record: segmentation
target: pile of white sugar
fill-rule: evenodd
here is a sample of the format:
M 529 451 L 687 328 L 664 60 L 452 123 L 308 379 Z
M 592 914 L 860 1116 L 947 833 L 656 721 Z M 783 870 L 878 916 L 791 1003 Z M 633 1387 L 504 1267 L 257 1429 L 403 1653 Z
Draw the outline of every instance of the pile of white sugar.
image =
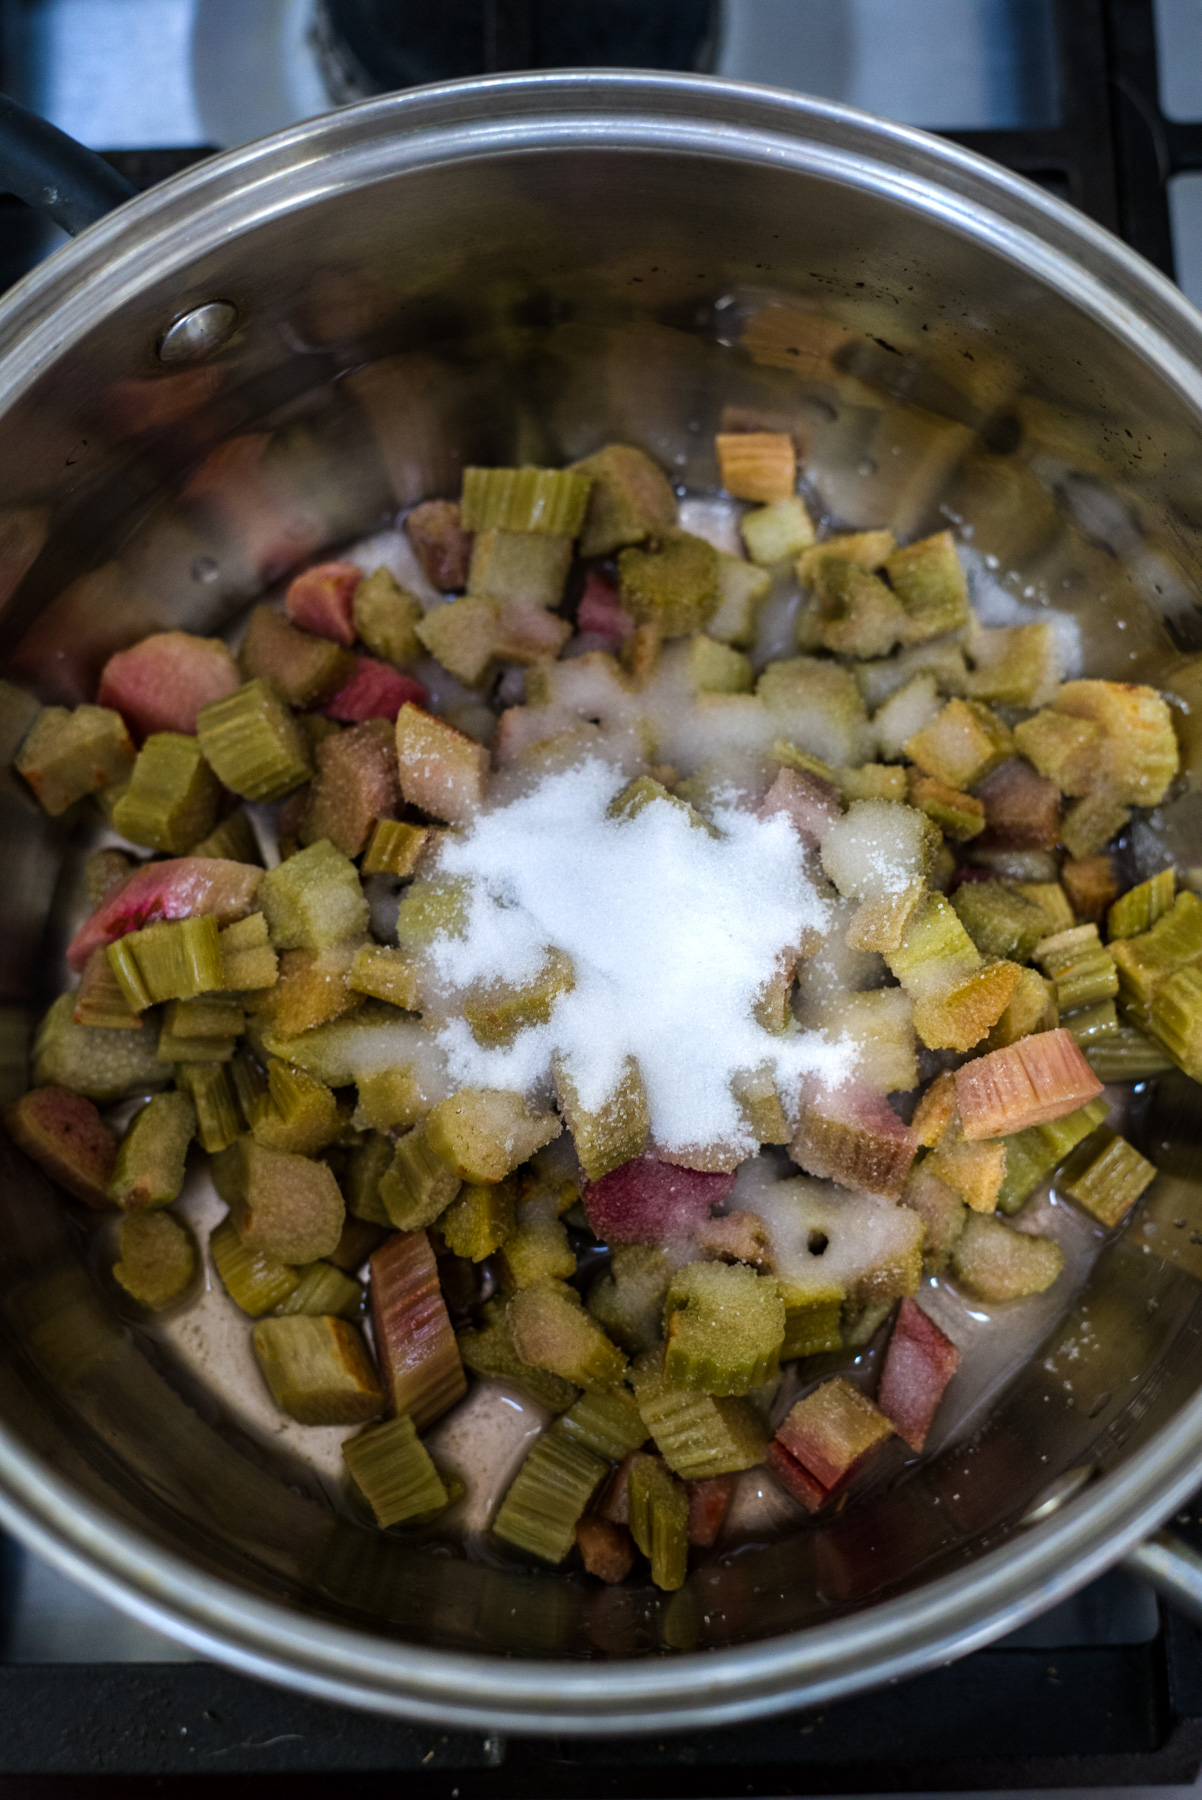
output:
M 783 815 L 764 820 L 730 805 L 714 815 L 717 837 L 700 828 L 680 806 L 659 798 L 631 818 L 609 818 L 608 807 L 628 778 L 596 759 L 545 777 L 534 790 L 446 836 L 438 872 L 470 879 L 472 895 L 465 934 L 437 939 L 432 955 L 439 978 L 454 994 L 494 982 L 519 985 L 536 977 L 552 948 L 571 958 L 576 986 L 557 1000 L 548 1023 L 523 1029 L 508 1048 L 487 1050 L 478 1045 L 465 1018 L 452 1016 L 439 1035 L 455 1085 L 534 1092 L 548 1080 L 553 1057 L 562 1056 L 585 1109 L 598 1109 L 619 1083 L 627 1057 L 636 1058 L 647 1091 L 654 1145 L 670 1153 L 720 1144 L 752 1156 L 758 1147 L 730 1087 L 736 1074 L 771 1069 L 786 1113 L 796 1115 L 799 1083 L 813 1071 L 838 1081 L 849 1053 L 795 1024 L 778 1036 L 756 1023 L 752 1010 L 784 953 L 795 952 L 810 932 L 826 932 L 829 908 L 810 880 L 799 838 Z

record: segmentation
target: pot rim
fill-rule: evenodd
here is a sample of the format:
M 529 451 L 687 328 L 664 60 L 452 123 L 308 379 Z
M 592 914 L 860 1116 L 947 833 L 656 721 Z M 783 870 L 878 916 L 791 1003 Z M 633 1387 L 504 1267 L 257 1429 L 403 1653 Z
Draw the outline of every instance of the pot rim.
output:
M 110 214 L 29 274 L 0 302 L 0 409 L 4 409 L 95 321 L 171 270 L 183 272 L 216 240 L 340 190 L 434 163 L 563 146 L 644 150 L 773 164 L 882 193 L 1021 265 L 1104 324 L 1202 414 L 1202 317 L 1163 276 L 1123 243 L 1043 190 L 960 147 L 841 105 L 713 77 L 593 70 L 464 80 L 363 102 L 197 164 Z M 1154 1530 L 1197 1485 L 1202 1442 L 1201 1392 L 1126 1465 L 1091 1485 L 1052 1516 L 950 1574 L 836 1621 L 733 1649 L 617 1662 L 572 1663 L 437 1651 L 306 1618 L 196 1571 L 85 1499 L 0 1424 L 0 1523 L 59 1569 L 128 1613 L 220 1661 L 331 1701 L 406 1717 L 491 1731 L 617 1734 L 730 1723 L 896 1681 L 983 1646 L 1076 1590 Z M 178 310 L 216 296 L 182 282 Z

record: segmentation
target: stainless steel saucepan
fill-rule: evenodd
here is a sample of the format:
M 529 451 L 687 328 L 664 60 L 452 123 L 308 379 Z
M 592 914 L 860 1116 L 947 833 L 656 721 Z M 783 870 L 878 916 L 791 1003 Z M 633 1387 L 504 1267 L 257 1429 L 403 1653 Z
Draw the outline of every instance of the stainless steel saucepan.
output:
M 6 675 L 48 700 L 89 700 L 106 655 L 152 628 L 212 631 L 305 556 L 381 525 L 402 503 L 454 490 L 465 460 L 566 460 L 613 438 L 645 445 L 696 490 L 715 484 L 711 436 L 724 422 L 795 431 L 831 515 L 914 534 L 958 519 L 1013 595 L 1077 614 L 1088 673 L 1162 682 L 1202 640 L 1202 316 L 1132 251 L 1035 187 L 954 147 L 836 106 L 703 78 L 577 73 L 467 82 L 361 104 L 203 164 L 106 215 L 29 276 L 0 304 L 0 650 Z M 1172 1076 L 1142 1094 L 1136 1131 L 1163 1171 L 1130 1230 L 1105 1249 L 1050 1337 L 966 1433 L 838 1513 L 719 1557 L 673 1597 L 444 1553 L 366 1532 L 335 1510 L 318 1476 L 287 1445 L 239 1425 L 217 1378 L 206 1384 L 164 1335 L 121 1319 L 90 1268 L 88 1238 L 15 1150 L 0 1146 L 0 1523 L 96 1592 L 222 1661 L 331 1699 L 411 1717 L 526 1732 L 663 1730 L 746 1718 L 899 1678 L 987 1643 L 1122 1559 L 1202 1616 L 1202 1578 L 1158 1527 L 1202 1480 L 1202 1111 L 1196 1086 Z M 0 1055 L 9 1090 L 22 1086 L 30 1025 L 60 982 L 63 921 L 77 898 L 83 826 L 49 824 L 8 777 L 0 801 Z M 1180 797 L 1132 836 L 1130 859 L 1202 864 L 1198 763 Z M 119 197 L 110 184 L 75 205 L 70 180 L 52 200 L 74 224 Z M 15 187 L 48 199 L 37 145 Z M 1187 763 L 1202 747 L 1182 706 Z

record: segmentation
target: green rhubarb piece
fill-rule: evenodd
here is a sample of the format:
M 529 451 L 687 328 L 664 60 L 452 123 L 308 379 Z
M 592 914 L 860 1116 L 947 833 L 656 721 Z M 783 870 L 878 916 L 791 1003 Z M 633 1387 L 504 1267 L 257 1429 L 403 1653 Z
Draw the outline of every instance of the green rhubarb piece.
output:
M 462 1011 L 478 1044 L 487 1049 L 508 1048 L 522 1030 L 548 1022 L 558 1000 L 574 988 L 575 977 L 571 960 L 562 952 L 551 950 L 542 967 L 532 979 L 522 983 L 495 982 L 473 988 L 462 1002 Z
M 348 984 L 354 992 L 366 994 L 405 1010 L 420 1011 L 419 968 L 414 959 L 404 953 L 375 945 L 366 945 L 356 952 L 348 978 Z
M 260 1065 L 245 1048 L 237 1050 L 226 1072 L 234 1097 L 236 1109 L 244 1120 L 248 1118 L 257 1098 L 267 1090 L 266 1078 Z
M 837 1296 L 825 1299 L 808 1295 L 799 1300 L 791 1299 L 786 1284 L 782 1284 L 785 1313 L 784 1336 L 779 1353 L 780 1360 L 792 1360 L 801 1357 L 838 1351 L 843 1345 L 841 1322 L 844 1301 L 841 1288 Z
M 607 816 L 615 820 L 630 821 L 636 818 L 652 804 L 664 803 L 685 814 L 692 826 L 705 830 L 714 835 L 707 823 L 690 805 L 673 794 L 660 782 L 649 776 L 645 775 L 635 778 L 613 798 L 607 809 Z
M 73 1020 L 76 1025 L 114 1030 L 139 1030 L 142 1023 L 140 1016 L 133 1012 L 112 969 L 105 948 L 97 948 L 90 956 L 82 974 L 79 988 L 74 997 Z
M 718 551 L 719 605 L 706 626 L 708 635 L 713 639 L 740 649 L 750 649 L 755 643 L 760 606 L 771 589 L 772 579 L 769 571 L 739 557 Z
M 646 1245 L 630 1245 L 616 1248 L 611 1255 L 609 1269 L 594 1282 L 587 1297 L 588 1309 L 614 1340 L 632 1356 L 648 1350 L 660 1341 L 664 1304 L 674 1270 L 659 1247 Z
M 340 1128 L 337 1104 L 330 1089 L 308 1072 L 271 1056 L 266 1065 L 267 1090 L 254 1104 L 248 1119 L 254 1138 L 267 1148 L 291 1152 L 299 1156 L 312 1155 L 333 1141 Z
M 1087 924 L 1044 938 L 1036 953 L 1036 959 L 1046 976 L 1055 983 L 1058 1007 L 1061 1015 L 1081 1007 L 1089 1007 L 1115 996 L 1119 988 L 1119 977 L 1114 958 L 1100 940 L 1096 924 Z
M 268 604 L 254 608 L 239 655 L 240 665 L 255 686 L 274 688 L 291 706 L 306 707 L 329 697 L 353 675 L 356 666 L 352 654 L 333 641 L 302 631 Z
M 221 1039 L 205 1036 L 189 1036 L 179 1033 L 165 1021 L 160 1030 L 157 1053 L 159 1060 L 169 1063 L 222 1063 L 230 1061 L 236 1052 L 237 1040 L 232 1037 Z
M 242 1035 L 246 1027 L 245 1015 L 240 1001 L 217 993 L 186 1000 L 175 1000 L 165 1007 L 164 1022 L 175 1033 L 183 1037 L 224 1039 Z
M 605 1392 L 585 1392 L 561 1416 L 564 1431 L 595 1454 L 618 1463 L 647 1441 L 648 1431 L 632 1395 L 622 1388 Z
M 449 1250 L 456 1255 L 475 1262 L 481 1261 L 499 1249 L 517 1227 L 513 1193 L 507 1182 L 490 1186 L 468 1185 L 447 1207 L 440 1218 L 440 1230 Z
M 988 958 L 1028 962 L 1037 944 L 1047 936 L 1047 919 L 1042 909 L 998 880 L 962 882 L 952 896 L 951 904 L 977 949 Z
M 814 527 L 804 503 L 799 497 L 780 498 L 746 514 L 741 521 L 741 531 L 748 554 L 754 564 L 767 567 L 795 557 L 815 543 Z
M 31 1076 L 32 1086 L 63 1086 L 100 1104 L 110 1104 L 128 1095 L 165 1086 L 170 1072 L 156 1057 L 157 1032 L 147 1024 L 136 1030 L 99 1028 L 77 1025 L 73 1018 L 75 995 L 67 992 L 56 999 L 40 1023 L 35 1034 Z
M 1158 1042 L 1137 1027 L 1120 1022 L 1116 1030 L 1083 1045 L 1087 1060 L 1097 1077 L 1108 1084 L 1144 1080 L 1165 1072 L 1173 1066 L 1172 1059 Z
M 397 942 L 402 952 L 416 954 L 426 949 L 440 936 L 465 936 L 470 912 L 471 884 L 466 878 L 454 877 L 425 878 L 419 877 L 405 890 L 398 909 Z
M 429 1147 L 462 1180 L 485 1185 L 501 1180 L 556 1137 L 561 1129 L 561 1121 L 553 1112 L 530 1113 L 521 1095 L 508 1090 L 464 1089 L 435 1106 L 425 1122 Z
M 473 532 L 496 528 L 518 532 L 539 532 L 576 537 L 581 531 L 592 485 L 589 477 L 566 470 L 526 467 L 518 469 L 469 467 L 464 468 L 461 501 L 462 529 Z
M 417 628 L 417 634 L 426 651 L 465 686 L 474 688 L 483 685 L 498 647 L 498 615 L 494 602 L 467 596 L 431 609 Z
M 461 1185 L 460 1177 L 452 1171 L 432 1147 L 427 1132 L 427 1121 L 423 1121 L 398 1140 L 391 1164 L 379 1183 L 379 1197 L 393 1226 L 404 1231 L 419 1230 L 434 1222 L 457 1196 Z
M 320 951 L 365 934 L 370 914 L 353 861 L 324 839 L 292 856 L 265 877 L 259 891 L 259 901 L 267 921 L 271 941 L 277 950 L 296 948 Z
M 1128 1141 L 1103 1125 L 1073 1154 L 1056 1183 L 1057 1191 L 1066 1195 L 1107 1227 L 1117 1226 L 1156 1177 L 1156 1167 L 1137 1152 Z
M 738 1472 L 762 1463 L 767 1447 L 767 1434 L 753 1404 L 748 1399 L 716 1397 L 673 1386 L 664 1380 L 662 1350 L 651 1350 L 638 1358 L 631 1368 L 631 1380 L 639 1410 L 660 1453 L 671 1470 L 685 1481 Z
M 522 1464 L 501 1505 L 493 1525 L 494 1533 L 505 1541 L 552 1564 L 560 1564 L 575 1544 L 575 1527 L 608 1470 L 608 1464 L 571 1437 L 555 1422 L 541 1435 Z
M 483 1378 L 515 1385 L 554 1412 L 564 1412 L 578 1398 L 579 1390 L 575 1385 L 548 1371 L 531 1366 L 520 1357 L 515 1346 L 504 1302 L 492 1301 L 484 1309 L 484 1323 L 480 1328 L 461 1331 L 456 1338 L 464 1367 Z
M 1147 1021 L 1152 1031 L 1169 1052 L 1179 1067 L 1195 1081 L 1202 1081 L 1202 969 L 1192 963 L 1171 975 L 1155 988 L 1148 1011 Z
M 420 659 L 422 649 L 415 628 L 422 618 L 423 610 L 421 602 L 399 584 L 388 569 L 380 567 L 359 582 L 353 597 L 353 622 L 356 635 L 374 656 L 399 668 L 407 668 Z
M 669 1385 L 715 1395 L 744 1395 L 772 1378 L 777 1370 L 785 1326 L 785 1306 L 774 1281 L 762 1278 L 748 1265 L 703 1261 L 686 1265 L 675 1274 L 667 1292 L 664 1315 L 667 1344 L 663 1374 Z
M 1159 983 L 1202 956 L 1202 901 L 1187 889 L 1178 894 L 1170 910 L 1161 916 L 1146 932 L 1134 937 L 1111 942 L 1110 950 L 1117 968 L 1122 992 L 1125 998 L 1140 1006 L 1148 1006 Z
M 587 1179 L 594 1181 L 643 1153 L 650 1124 L 649 1103 L 636 1059 L 626 1057 L 619 1083 L 599 1107 L 591 1111 L 582 1106 L 577 1089 L 562 1058 L 553 1059 L 553 1075 L 559 1107 Z
M 1035 704 L 1036 697 L 1058 681 L 1058 647 L 1056 630 L 1050 622 L 991 629 L 977 629 L 972 635 L 969 647 L 974 666 L 967 674 L 964 691 L 971 697 L 997 704 L 1026 707 Z
M 967 586 L 951 533 L 944 531 L 894 551 L 886 558 L 884 566 L 890 582 L 909 618 L 908 643 L 937 637 L 966 625 L 970 616 Z
M 518 1209 L 516 1228 L 506 1238 L 500 1252 L 502 1270 L 506 1286 L 511 1289 L 521 1289 L 547 1279 L 566 1279 L 576 1272 L 576 1258 L 552 1196 L 539 1194 L 524 1202 Z
M 619 552 L 618 565 L 622 607 L 639 623 L 655 625 L 664 638 L 683 636 L 703 630 L 719 607 L 718 553 L 704 540 L 681 531 L 665 532 L 651 549 L 627 548 Z
M 754 690 L 755 676 L 749 659 L 739 651 L 699 632 L 690 642 L 685 667 L 688 682 L 692 693 L 750 693 Z
M 934 985 L 949 985 L 974 971 L 980 965 L 980 955 L 951 904 L 939 893 L 927 892 L 908 923 L 899 948 L 884 953 L 891 972 L 913 998 L 919 998 Z
M 1080 797 L 1066 812 L 1061 825 L 1061 841 L 1073 859 L 1088 859 L 1098 852 L 1128 824 L 1131 816 L 1130 809 L 1114 800 L 1106 790 Z
M 182 1063 L 175 1066 L 176 1085 L 189 1095 L 196 1109 L 198 1139 L 206 1153 L 214 1154 L 226 1148 L 237 1138 L 243 1127 L 243 1117 L 236 1091 L 225 1065 L 218 1063 Z
M 870 1343 L 894 1309 L 895 1301 L 888 1299 L 869 1302 L 857 1308 L 848 1308 L 844 1311 L 842 1329 L 843 1346 L 845 1350 L 861 1349 Z
M 569 535 L 490 528 L 477 533 L 473 542 L 467 590 L 475 599 L 503 607 L 522 606 L 557 607 L 562 599 L 572 553 L 572 541 Z
M 818 637 L 824 647 L 837 653 L 865 659 L 886 655 L 904 635 L 908 618 L 898 598 L 880 578 L 847 558 L 821 558 L 810 577 L 821 617 Z
M 424 1519 L 444 1509 L 449 1503 L 448 1489 L 419 1437 L 411 1417 L 405 1415 L 368 1428 L 343 1443 L 342 1454 L 355 1485 L 370 1507 L 378 1526 L 383 1528 Z
M 900 1204 L 918 1214 L 923 1223 L 922 1270 L 928 1274 L 942 1273 L 946 1267 L 953 1247 L 963 1229 L 967 1213 L 965 1202 L 958 1193 L 932 1173 L 927 1160 L 915 1164 L 902 1191 Z
M 1015 726 L 1014 739 L 1018 749 L 1034 766 L 1039 773 L 1052 781 L 1066 794 L 1084 794 L 1096 779 L 1101 765 L 1104 735 L 1099 725 L 1087 718 L 1080 718 L 1045 708 Z
M 222 859 L 251 864 L 261 864 L 262 856 L 252 823 L 243 809 L 238 808 L 216 826 L 202 839 L 191 846 L 189 853 L 196 856 Z
M 1085 1007 L 1079 1008 L 1064 1016 L 1060 1022 L 1070 1031 L 1083 1051 L 1091 1044 L 1117 1034 L 1119 1027 L 1116 1008 L 1114 1000 L 1105 1000 Z
M 253 992 L 274 986 L 279 978 L 279 960 L 270 943 L 266 918 L 262 912 L 255 912 L 220 931 L 219 944 L 222 960 L 222 988 L 228 991 Z
M 173 732 L 158 732 L 148 737 L 136 760 L 128 786 L 113 811 L 113 827 L 132 842 L 173 854 L 182 854 L 213 828 L 221 786 L 204 758 L 197 738 Z
M 1006 1149 L 1006 1171 L 997 1199 L 997 1208 L 1007 1215 L 1016 1212 L 1040 1183 L 1052 1173 L 1069 1154 L 1106 1119 L 1108 1108 L 1105 1099 L 1098 1097 L 1076 1111 L 1057 1119 L 1011 1134 L 1003 1139 Z
M 1046 1291 L 1060 1275 L 1064 1260 L 1060 1246 L 1050 1238 L 1023 1233 L 1004 1223 L 994 1215 L 969 1212 L 964 1229 L 951 1254 L 951 1271 L 956 1281 L 979 1300 L 997 1302 L 1028 1297 Z
M 362 874 L 388 874 L 402 878 L 412 876 L 422 853 L 436 836 L 430 827 L 417 826 L 393 820 L 382 819 L 377 821 L 360 865 Z
M 114 1171 L 109 1184 L 109 1196 L 127 1212 L 155 1209 L 171 1204 L 180 1194 L 184 1181 L 187 1151 L 196 1130 L 196 1110 L 188 1095 L 177 1091 L 154 1096 L 134 1117 L 121 1142 Z
M 49 815 L 58 816 L 78 799 L 127 780 L 137 755 L 120 713 L 104 707 L 82 705 L 71 711 L 61 707 L 44 707 L 26 736 L 14 763 Z
M 226 788 L 252 802 L 279 799 L 310 778 L 313 766 L 307 742 L 283 698 L 269 683 L 256 679 L 235 690 L 232 695 L 204 706 L 198 717 L 198 735 L 205 758 Z
M 232 1219 L 227 1219 L 210 1234 L 209 1245 L 211 1256 L 219 1277 L 234 1303 L 254 1319 L 281 1307 L 300 1286 L 300 1271 L 244 1244 Z
M 391 1166 L 395 1152 L 393 1141 L 383 1133 L 371 1132 L 365 1143 L 350 1152 L 343 1184 L 347 1209 L 356 1218 L 378 1226 L 391 1227 L 391 1220 L 380 1194 L 381 1180 Z
M 365 1291 L 361 1283 L 329 1262 L 318 1261 L 296 1271 L 300 1278 L 298 1285 L 276 1309 L 282 1315 L 302 1314 L 314 1316 L 336 1316 L 353 1320 L 361 1316 L 364 1304 Z
M 924 773 L 957 790 L 968 791 L 1014 753 L 1014 740 L 1004 722 L 983 703 L 955 698 L 948 701 L 936 717 L 907 741 L 904 752 Z
M 665 532 L 676 523 L 676 498 L 667 476 L 645 452 L 629 445 L 612 444 L 571 465 L 572 471 L 591 480 L 592 485 L 580 539 L 580 554 L 587 558 L 610 555 L 615 551 Z
M 113 1277 L 136 1302 L 151 1310 L 159 1310 L 179 1299 L 193 1283 L 197 1267 L 197 1252 L 191 1233 L 172 1216 L 162 1213 L 137 1213 L 123 1220 L 119 1236 L 120 1257 L 113 1267 Z
M 337 1246 L 327 1260 L 344 1273 L 353 1274 L 363 1266 L 389 1233 L 387 1227 L 375 1224 L 348 1214 Z
M 301 1316 L 262 1318 L 255 1325 L 251 1339 L 259 1368 L 279 1409 L 305 1425 L 346 1425 L 360 1423 L 376 1417 L 384 1408 L 384 1397 L 361 1335 L 354 1326 L 339 1318 Z
M 1045 913 L 1047 921 L 1045 932 L 1049 936 L 1073 927 L 1077 920 L 1065 890 L 1060 882 L 1044 883 L 1014 883 L 1014 890 L 1037 906 Z
M 665 1591 L 674 1591 L 682 1586 L 687 1575 L 689 1503 L 686 1490 L 657 1457 L 639 1452 L 631 1462 L 628 1483 L 628 1517 L 631 1534 L 638 1548 L 650 1560 L 652 1579 L 655 1585 Z
M 245 1243 L 295 1267 L 328 1258 L 337 1247 L 346 1217 L 343 1199 L 334 1175 L 324 1163 L 265 1146 L 246 1136 L 239 1140 L 243 1207 L 237 1223 Z
M 151 924 L 108 945 L 109 962 L 131 1008 L 137 1012 L 162 1001 L 191 998 L 223 987 L 222 955 L 216 918 L 206 912 L 175 921 Z
M 914 773 L 908 785 L 908 802 L 923 812 L 949 837 L 957 841 L 966 841 L 978 835 L 985 827 L 985 808 L 981 801 L 948 787 L 929 776 Z M 1042 929 L 1048 929 L 1044 920 Z
M 576 1290 L 560 1281 L 543 1279 L 519 1290 L 510 1300 L 508 1316 L 516 1348 L 523 1360 L 588 1390 L 605 1390 L 621 1380 L 626 1370 L 626 1358 L 584 1306 Z
M 1107 937 L 1112 940 L 1137 937 L 1146 932 L 1173 907 L 1176 895 L 1176 877 L 1174 868 L 1168 867 L 1149 879 L 1131 888 L 1110 906 L 1107 918 Z

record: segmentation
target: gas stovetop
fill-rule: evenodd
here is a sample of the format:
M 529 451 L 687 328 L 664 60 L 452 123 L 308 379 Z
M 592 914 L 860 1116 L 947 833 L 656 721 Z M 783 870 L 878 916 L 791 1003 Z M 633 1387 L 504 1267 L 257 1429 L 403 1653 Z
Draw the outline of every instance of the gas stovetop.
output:
M 1202 304 L 1202 0 L 655 0 L 596 0 L 568 9 L 558 0 L 441 0 L 437 9 L 396 0 L 0 0 L 0 86 L 115 161 L 138 186 L 148 186 L 216 149 L 235 145 L 372 91 L 492 69 L 596 64 L 693 68 L 810 91 L 944 133 L 1032 178 L 1125 237 Z M 290 1797 L 328 1788 L 330 1773 L 355 1775 L 357 1794 L 393 1793 L 399 1772 L 410 1800 L 544 1794 L 718 1796 L 1137 1786 L 1194 1781 L 1202 1755 L 1202 1631 L 1160 1611 L 1151 1590 L 1115 1572 L 999 1645 L 912 1681 L 814 1711 L 726 1730 L 623 1742 L 510 1739 L 406 1726 L 297 1697 L 213 1666 L 87 1594 L 0 1538 L 0 1798 L 31 1791 L 8 1777 L 60 1775 L 38 1795 L 107 1789 L 124 1797 L 160 1791 L 163 1775 L 288 1776 Z M 16 201 L 0 197 L 0 288 L 8 286 L 63 239 Z M 1202 1549 L 1201 1503 L 1179 1522 Z

